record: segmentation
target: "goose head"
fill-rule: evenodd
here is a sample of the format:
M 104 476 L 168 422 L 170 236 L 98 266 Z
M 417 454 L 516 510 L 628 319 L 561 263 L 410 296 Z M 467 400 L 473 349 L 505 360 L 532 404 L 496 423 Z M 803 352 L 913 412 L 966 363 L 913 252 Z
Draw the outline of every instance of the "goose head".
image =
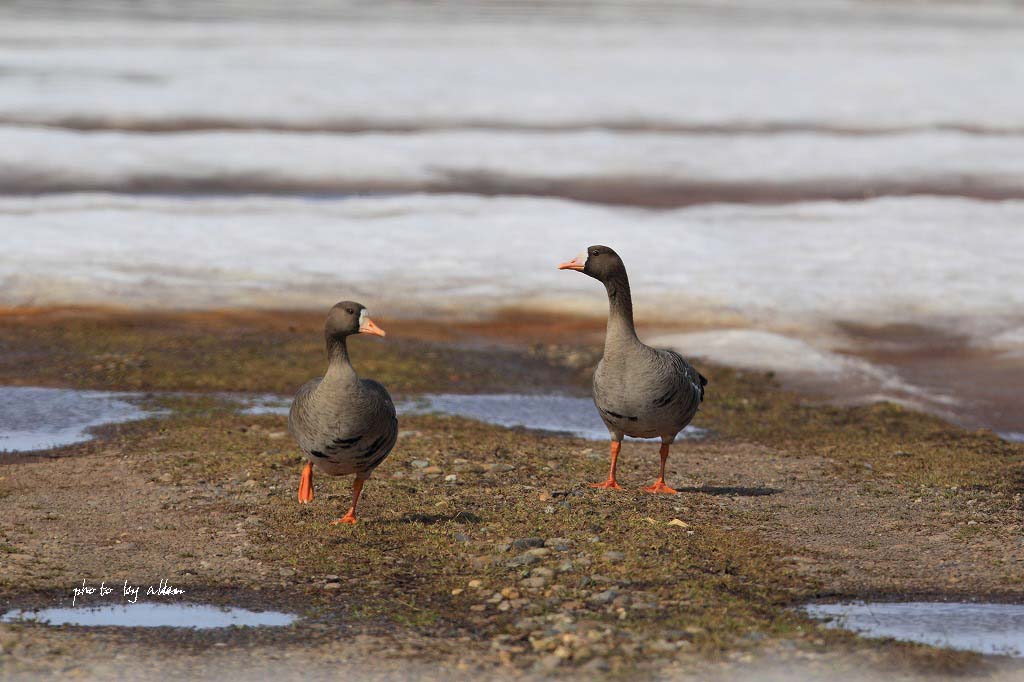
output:
M 561 270 L 573 270 L 581 272 L 602 282 L 606 282 L 614 277 L 625 274 L 625 266 L 621 259 L 615 251 L 609 247 L 601 245 L 594 245 L 588 247 L 573 259 L 557 266 Z
M 334 305 L 329 312 L 325 325 L 325 333 L 328 338 L 341 338 L 360 333 L 382 336 L 386 333 L 370 319 L 366 307 L 356 302 L 350 301 L 343 301 Z

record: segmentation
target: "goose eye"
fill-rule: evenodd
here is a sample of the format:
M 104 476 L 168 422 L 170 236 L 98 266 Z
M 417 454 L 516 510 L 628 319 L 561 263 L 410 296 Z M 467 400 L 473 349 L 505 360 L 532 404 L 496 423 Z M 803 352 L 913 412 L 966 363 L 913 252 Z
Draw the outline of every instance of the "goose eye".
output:
M 595 250 L 591 252 L 592 257 L 593 256 L 597 256 L 599 255 L 599 251 Z
M 351 308 L 347 308 L 346 311 L 349 315 L 354 314 L 354 310 Z

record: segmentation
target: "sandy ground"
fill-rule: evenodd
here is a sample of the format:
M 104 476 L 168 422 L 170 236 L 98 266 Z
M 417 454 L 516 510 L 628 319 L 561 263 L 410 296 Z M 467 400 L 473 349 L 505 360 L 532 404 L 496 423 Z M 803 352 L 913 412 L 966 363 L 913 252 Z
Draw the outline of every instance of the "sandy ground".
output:
M 69 606 L 72 587 L 84 581 L 149 585 L 166 578 L 192 601 L 295 612 L 303 618 L 291 628 L 194 631 L 0 625 L 0 672 L 12 680 L 45 676 L 140 679 L 494 679 L 543 677 L 654 679 L 940 679 L 950 676 L 1014 679 L 1024 675 L 1020 662 L 889 642 L 868 641 L 818 627 L 789 609 L 808 599 L 894 597 L 1020 601 L 1024 595 L 1024 531 L 1019 474 L 1024 448 L 1000 443 L 989 434 L 964 432 L 892 406 L 853 409 L 821 407 L 780 391 L 767 379 L 710 368 L 709 406 L 697 420 L 715 435 L 675 447 L 668 476 L 681 495 L 651 497 L 638 491 L 656 472 L 657 447 L 629 442 L 623 448 L 622 492 L 590 490 L 585 484 L 605 475 L 606 449 L 599 443 L 434 416 L 404 419 L 399 445 L 366 488 L 361 523 L 352 528 L 328 525 L 347 505 L 348 481 L 317 478 L 317 499 L 306 509 L 294 502 L 301 456 L 285 433 L 285 417 L 241 415 L 221 402 L 199 396 L 168 399 L 169 417 L 102 429 L 95 441 L 43 455 L 5 459 L 0 465 L 0 607 Z M 446 344 L 410 336 L 404 355 L 448 379 L 490 354 L 502 358 L 511 387 L 550 385 L 558 377 L 578 390 L 594 348 L 550 344 L 528 351 L 475 349 L 446 354 Z M 132 335 L 101 341 L 90 342 L 144 356 L 143 366 L 171 367 L 174 352 L 133 346 Z M 203 328 L 205 343 L 246 343 L 244 324 Z M 0 354 L 10 355 L 29 334 L 6 324 Z M 415 371 L 384 378 L 410 396 L 419 380 Z M 76 367 L 75 329 L 63 327 L 67 367 Z M 264 343 L 273 338 L 273 324 L 249 321 Z M 373 368 L 388 357 L 368 354 L 356 359 Z M 790 424 L 765 406 L 781 400 Z M 21 384 L 33 380 L 33 366 L 22 366 Z M 482 389 L 466 376 L 456 382 L 470 391 Z M 206 357 L 211 377 L 219 376 L 215 358 Z M 133 329 L 144 338 L 151 321 Z

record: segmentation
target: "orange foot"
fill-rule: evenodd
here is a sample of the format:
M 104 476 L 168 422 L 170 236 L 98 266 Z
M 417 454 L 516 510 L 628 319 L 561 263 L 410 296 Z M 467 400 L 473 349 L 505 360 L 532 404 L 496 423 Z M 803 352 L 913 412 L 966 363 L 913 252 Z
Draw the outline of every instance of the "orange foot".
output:
M 314 498 L 312 480 L 312 466 L 311 462 L 307 462 L 302 472 L 298 494 L 298 500 L 300 504 L 305 504 L 311 502 Z
M 350 511 L 343 517 L 335 520 L 331 522 L 332 525 L 345 524 L 356 524 L 357 520 L 352 511 Z
M 609 489 L 622 490 L 621 486 L 619 486 L 614 478 L 609 478 L 608 480 L 602 483 L 590 484 L 590 487 L 594 488 L 603 489 Z
M 678 494 L 677 490 L 671 488 L 665 484 L 664 480 L 660 479 L 650 486 L 643 488 L 644 492 L 656 494 L 658 493 L 665 494 Z

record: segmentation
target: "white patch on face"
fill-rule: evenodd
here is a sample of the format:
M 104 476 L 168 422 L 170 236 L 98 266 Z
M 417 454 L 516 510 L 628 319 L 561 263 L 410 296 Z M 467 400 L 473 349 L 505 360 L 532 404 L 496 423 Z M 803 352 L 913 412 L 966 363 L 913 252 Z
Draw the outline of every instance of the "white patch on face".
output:
M 359 317 L 359 325 L 360 327 L 364 326 L 365 322 L 368 317 L 368 312 L 365 308 L 361 310 Z

